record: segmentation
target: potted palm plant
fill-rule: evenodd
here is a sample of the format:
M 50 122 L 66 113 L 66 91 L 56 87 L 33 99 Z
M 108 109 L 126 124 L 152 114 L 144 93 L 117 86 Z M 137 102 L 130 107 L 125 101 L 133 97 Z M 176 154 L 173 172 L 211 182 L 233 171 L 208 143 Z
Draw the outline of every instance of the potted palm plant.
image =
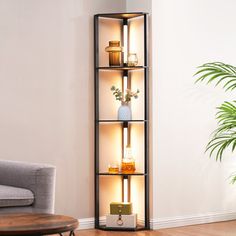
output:
M 223 157 L 224 153 L 226 149 L 231 149 L 232 152 L 234 152 L 236 145 L 236 101 L 226 101 L 217 108 L 216 118 L 218 122 L 218 127 L 213 133 L 211 139 L 207 145 L 206 151 L 209 151 L 209 156 L 215 155 L 215 159 L 221 161 Z M 225 91 L 231 91 L 236 89 L 236 67 L 220 62 L 214 62 L 212 63 L 207 63 L 202 65 L 198 67 L 198 72 L 194 75 L 198 77 L 196 82 L 201 82 L 205 81 L 208 83 L 216 82 L 215 83 L 216 86 L 221 85 Z M 232 173 L 232 183 L 236 183 L 236 175 Z

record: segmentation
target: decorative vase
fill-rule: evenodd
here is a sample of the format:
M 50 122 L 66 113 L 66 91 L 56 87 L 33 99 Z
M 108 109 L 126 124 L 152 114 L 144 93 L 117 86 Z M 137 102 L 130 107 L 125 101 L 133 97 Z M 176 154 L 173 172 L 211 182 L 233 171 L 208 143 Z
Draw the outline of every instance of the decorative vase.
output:
M 129 104 L 123 104 L 119 107 L 118 112 L 118 120 L 131 120 L 132 118 L 131 108 L 130 108 Z
M 105 51 L 109 53 L 109 66 L 120 66 L 120 56 L 122 51 L 122 47 L 120 47 L 120 41 L 109 41 L 109 47 L 108 45 L 105 49 Z

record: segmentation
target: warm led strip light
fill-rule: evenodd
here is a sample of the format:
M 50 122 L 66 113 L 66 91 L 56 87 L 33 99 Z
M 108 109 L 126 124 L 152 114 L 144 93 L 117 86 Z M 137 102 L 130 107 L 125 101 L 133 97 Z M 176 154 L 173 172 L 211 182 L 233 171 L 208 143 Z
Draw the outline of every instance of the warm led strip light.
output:
M 123 26 L 123 47 L 124 63 L 127 63 L 128 51 L 128 26 L 129 25 L 125 24 Z
M 123 159 L 125 156 L 125 151 L 126 147 L 128 144 L 128 127 L 124 127 L 123 130 L 123 153 L 124 151 L 123 155 Z M 126 91 L 128 87 L 128 76 L 124 75 L 123 78 L 123 91 L 124 95 L 126 95 Z
M 128 144 L 128 127 L 124 127 L 123 130 L 123 152 L 124 150 L 123 155 L 123 159 L 125 157 L 125 153 L 126 147 Z
M 127 177 L 123 177 L 123 202 L 126 203 L 129 201 L 129 186 L 128 179 Z M 128 144 L 128 127 L 124 127 L 123 130 L 123 158 L 125 158 L 126 153 L 125 155 L 126 148 Z M 126 91 L 128 87 L 128 77 L 129 76 L 125 75 L 123 77 L 123 90 L 124 96 L 126 95 Z M 125 52 L 124 54 L 124 59 L 125 57 Z M 127 55 L 126 53 L 126 57 L 127 59 Z M 127 42 L 127 39 L 126 41 L 123 42 Z M 127 34 L 127 31 L 126 32 Z
M 128 76 L 123 76 L 123 83 L 124 95 L 126 95 L 126 91 L 128 87 Z
M 128 178 L 123 178 L 123 202 L 126 203 L 129 201 L 128 192 Z

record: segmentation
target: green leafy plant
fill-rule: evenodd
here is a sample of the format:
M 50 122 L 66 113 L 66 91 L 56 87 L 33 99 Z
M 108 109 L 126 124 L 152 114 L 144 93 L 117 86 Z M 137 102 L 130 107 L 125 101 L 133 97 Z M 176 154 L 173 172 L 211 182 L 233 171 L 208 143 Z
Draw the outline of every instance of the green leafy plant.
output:
M 236 101 L 229 102 L 225 101 L 224 103 L 217 108 L 216 118 L 218 122 L 218 128 L 214 131 L 211 139 L 207 145 L 206 150 L 210 152 L 210 158 L 214 153 L 216 160 L 222 160 L 225 150 L 229 149 L 233 152 L 236 147 Z M 221 85 L 225 91 L 231 91 L 236 89 L 236 67 L 226 64 L 219 62 L 214 62 L 212 63 L 207 63 L 202 65 L 198 67 L 198 72 L 194 75 L 198 77 L 196 82 L 201 82 L 206 81 L 208 85 L 208 83 L 215 82 L 215 86 Z M 231 182 L 234 183 L 236 182 L 236 172 L 231 177 Z
M 116 100 L 120 101 L 125 104 L 128 104 L 131 100 L 133 98 L 137 99 L 138 97 L 139 92 L 140 92 L 138 88 L 135 93 L 134 91 L 133 93 L 130 89 L 126 89 L 126 91 L 124 94 L 118 87 L 117 89 L 114 85 L 113 87 L 112 85 L 111 90 L 113 92 L 113 96 L 114 95 Z

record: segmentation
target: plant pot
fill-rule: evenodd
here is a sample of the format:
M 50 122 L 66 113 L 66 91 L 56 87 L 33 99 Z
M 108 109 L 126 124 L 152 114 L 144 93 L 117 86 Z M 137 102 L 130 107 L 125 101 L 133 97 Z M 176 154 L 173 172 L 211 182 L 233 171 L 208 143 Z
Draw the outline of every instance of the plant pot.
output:
M 127 104 L 123 104 L 119 107 L 118 112 L 118 120 L 130 120 L 132 119 L 132 115 L 130 106 Z

